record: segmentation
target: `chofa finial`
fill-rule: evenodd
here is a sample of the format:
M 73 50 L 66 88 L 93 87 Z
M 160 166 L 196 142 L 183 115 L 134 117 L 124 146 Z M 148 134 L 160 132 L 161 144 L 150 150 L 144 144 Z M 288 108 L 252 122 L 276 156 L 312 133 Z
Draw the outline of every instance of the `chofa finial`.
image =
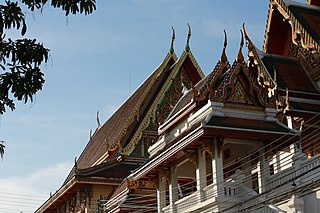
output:
M 244 44 L 243 32 L 244 31 L 240 30 L 241 36 L 240 46 L 237 57 L 236 58 L 236 62 L 241 63 L 244 61 L 244 57 L 242 53 L 242 48 Z
M 189 23 L 187 23 L 188 27 L 188 34 L 187 41 L 185 49 L 186 52 L 189 52 L 190 50 L 189 42 L 191 35 L 191 28 Z
M 173 46 L 175 38 L 175 31 L 173 26 L 171 27 L 172 29 L 172 37 L 170 49 L 170 53 L 173 54 L 174 52 L 174 47 Z
M 224 48 L 228 47 L 227 46 L 227 35 L 225 29 L 224 31 Z
M 75 157 L 74 160 L 74 166 L 76 170 L 78 165 L 77 162 L 77 157 Z
M 222 63 L 226 63 L 228 60 L 226 55 L 225 50 L 227 46 L 227 35 L 225 29 L 224 32 L 224 44 L 222 52 L 220 59 L 221 64 Z
M 248 47 L 249 50 L 252 50 L 253 46 L 252 42 L 251 41 L 246 32 L 245 27 L 245 23 L 243 23 L 242 28 L 242 30 L 244 37 L 246 40 Z
M 100 128 L 101 125 L 99 117 L 99 110 L 97 110 L 96 118 L 97 122 L 97 128 Z

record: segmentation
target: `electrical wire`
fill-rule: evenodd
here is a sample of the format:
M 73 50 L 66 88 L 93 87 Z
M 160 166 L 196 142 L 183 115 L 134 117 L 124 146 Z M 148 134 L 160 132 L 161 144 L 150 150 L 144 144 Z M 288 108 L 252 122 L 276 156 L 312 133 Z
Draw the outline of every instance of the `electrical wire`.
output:
M 137 199 L 133 198 L 131 198 L 132 201 L 135 201 L 136 203 Z M 276 140 L 271 143 L 274 143 L 278 141 L 279 139 Z M 126 200 L 127 201 L 129 201 L 130 199 L 130 198 Z M 261 157 L 262 156 L 258 156 L 257 158 Z M 272 149 L 277 149 L 275 147 Z M 141 200 L 141 196 L 139 199 Z M 315 117 L 318 116 L 317 114 Z M 312 117 L 310 120 L 313 119 Z M 146 195 L 149 196 L 150 198 L 150 195 Z M 307 127 L 310 128 L 310 127 L 311 126 Z M 268 150 L 271 151 L 273 150 Z M 318 123 L 317 121 L 316 123 Z M 285 143 L 284 141 L 283 143 Z M 268 145 L 270 145 L 269 143 Z M 279 144 L 278 146 L 280 146 Z M 265 148 L 264 146 L 263 148 Z M 288 155 L 287 157 L 289 157 Z M 262 148 L 261 147 L 261 149 L 262 149 Z M 282 158 L 282 160 L 283 160 L 283 159 Z M 252 160 L 251 159 L 251 161 L 252 161 Z M 292 162 L 291 161 L 291 163 L 292 163 Z M 251 169 L 251 168 L 250 167 L 250 169 Z M 267 169 L 267 168 L 266 167 L 266 169 Z M 268 167 L 268 169 L 269 169 L 269 168 Z M 215 172 L 216 174 L 216 171 Z M 213 174 L 213 173 L 212 172 L 212 174 Z M 166 192 L 165 191 L 165 193 L 166 193 Z M 140 200 L 140 202 L 141 202 L 141 201 Z

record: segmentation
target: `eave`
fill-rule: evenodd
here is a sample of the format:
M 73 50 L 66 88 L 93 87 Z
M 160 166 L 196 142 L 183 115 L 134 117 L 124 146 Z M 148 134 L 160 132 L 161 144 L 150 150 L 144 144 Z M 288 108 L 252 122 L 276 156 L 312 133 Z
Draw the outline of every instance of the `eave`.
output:
M 288 21 L 291 26 L 292 36 L 295 36 L 295 33 L 298 32 L 301 34 L 301 41 L 302 47 L 307 48 L 309 48 L 311 43 L 312 44 L 314 49 L 320 52 L 320 46 L 319 41 L 312 36 L 304 27 L 291 11 L 289 8 L 290 5 L 298 5 L 301 7 L 307 7 L 313 9 L 319 10 L 319 7 L 311 5 L 305 5 L 291 1 L 283 0 L 271 0 L 270 3 L 267 20 L 266 30 L 265 31 L 263 49 L 265 53 L 267 49 L 268 38 L 269 40 L 268 32 L 269 34 L 272 12 L 272 11 L 276 9 L 282 14 L 284 19 Z M 296 43 L 294 37 L 291 37 L 295 44 Z
M 185 132 L 174 139 L 176 140 L 171 141 L 165 149 L 160 153 L 153 158 L 149 160 L 146 164 L 142 166 L 132 173 L 128 178 L 129 180 L 132 179 L 137 180 L 145 175 L 149 172 L 154 169 L 159 165 L 167 160 L 172 156 L 176 154 L 181 150 L 182 150 L 190 144 L 205 134 L 200 123 L 197 124 L 193 130 L 189 130 L 188 133 Z
M 266 142 L 276 140 L 280 138 L 283 140 L 287 141 L 289 143 L 296 142 L 299 137 L 300 136 L 295 133 L 288 133 L 272 131 L 257 130 L 238 128 L 227 127 L 211 126 L 207 126 L 203 128 L 205 137 L 216 136 L 221 136 L 240 139 L 257 140 L 261 140 Z
M 164 124 L 160 126 L 159 131 L 159 135 L 161 135 L 163 134 L 171 128 L 172 128 L 177 125 L 184 119 L 192 112 L 197 108 L 196 103 L 192 102 L 186 105 L 186 106 L 173 116 L 168 119 Z
M 119 152 L 122 155 L 128 155 L 133 149 L 142 136 L 143 132 L 148 126 L 150 122 L 150 117 L 155 117 L 157 106 L 161 100 L 164 96 L 166 91 L 167 91 L 171 84 L 171 79 L 174 79 L 178 73 L 180 69 L 184 64 L 184 63 L 188 63 L 188 66 L 193 66 L 194 69 L 188 74 L 192 82 L 196 83 L 202 79 L 204 75 L 201 69 L 196 60 L 190 51 L 188 52 L 184 51 L 177 62 L 169 69 L 171 70 L 166 70 L 167 74 L 160 90 L 156 92 L 152 103 L 148 109 L 144 114 L 150 116 L 145 116 L 139 125 L 136 132 L 134 131 L 127 143 L 123 144 L 123 148 L 120 149 Z
M 108 178 L 124 178 L 131 173 L 131 171 L 136 169 L 146 161 L 146 159 L 140 158 L 134 158 L 129 157 L 119 160 L 116 159 L 102 163 L 96 166 L 84 169 L 79 169 L 76 171 L 77 177 L 85 177 L 98 176 Z
M 65 184 L 55 192 L 52 196 L 48 198 L 48 200 L 39 207 L 35 212 L 36 213 L 42 213 L 50 210 L 57 203 L 61 202 L 61 200 L 65 195 L 74 193 L 79 186 L 82 185 L 94 184 L 111 185 L 119 185 L 121 182 L 121 180 L 114 178 L 115 179 L 110 179 L 98 177 L 79 177 L 75 176 L 72 178 Z
M 313 93 L 301 91 L 291 90 L 290 89 L 288 90 L 289 94 L 289 98 L 293 97 L 298 98 L 308 99 L 313 100 L 320 100 L 320 94 L 318 93 Z M 279 95 L 284 96 L 286 96 L 286 89 L 278 88 Z

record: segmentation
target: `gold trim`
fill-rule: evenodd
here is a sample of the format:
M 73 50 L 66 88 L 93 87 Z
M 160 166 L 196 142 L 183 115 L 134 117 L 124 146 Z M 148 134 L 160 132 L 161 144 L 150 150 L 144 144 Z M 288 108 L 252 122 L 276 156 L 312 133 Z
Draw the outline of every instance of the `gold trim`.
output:
M 147 128 L 149 123 L 150 123 L 150 117 L 155 115 L 158 103 L 159 103 L 170 86 L 171 82 L 171 78 L 172 80 L 178 73 L 181 66 L 185 60 L 188 55 L 190 59 L 194 65 L 201 77 L 202 78 L 204 78 L 204 75 L 199 65 L 193 55 L 191 51 L 188 52 L 184 51 L 178 61 L 173 70 L 170 74 L 161 90 L 154 101 L 152 105 L 149 109 L 147 113 L 147 115 L 151 115 L 150 116 L 146 116 L 141 123 L 128 145 L 119 150 L 119 153 L 123 155 L 127 155 L 131 153 L 132 150 L 139 141 L 141 139 L 143 131 Z
M 174 54 L 168 53 L 163 61 L 160 65 L 154 72 L 153 74 L 156 76 L 156 77 L 152 79 L 143 93 L 140 97 L 135 106 L 128 117 L 127 121 L 124 127 L 122 128 L 115 141 L 109 146 L 108 151 L 113 151 L 117 149 L 122 139 L 126 133 L 129 127 L 135 119 L 139 119 L 139 110 L 144 100 L 152 86 L 157 79 L 157 78 L 161 73 L 163 70 L 163 69 L 168 63 L 171 58 L 175 60 L 176 61 L 177 60 L 177 56 Z M 95 164 L 94 165 L 98 162 L 97 161 L 93 163 Z M 154 73 L 156 73 L 158 74 L 154 74 Z
M 318 42 L 307 32 L 302 24 L 298 21 L 284 2 L 283 0 L 271 0 L 270 3 L 268 12 L 267 23 L 264 40 L 263 51 L 267 52 L 266 51 L 268 36 L 268 31 L 270 30 L 270 26 L 272 14 L 273 10 L 277 9 L 284 17 L 286 19 L 287 19 L 291 27 L 292 33 L 292 40 L 296 45 L 300 44 L 303 48 L 308 49 L 312 49 L 317 51 L 320 52 L 320 46 Z M 297 39 L 297 34 L 299 34 L 298 38 Z
M 238 110 L 252 111 L 255 112 L 264 112 L 264 108 L 259 107 L 255 106 L 248 106 L 238 105 L 226 103 L 224 105 L 225 109 L 226 108 Z

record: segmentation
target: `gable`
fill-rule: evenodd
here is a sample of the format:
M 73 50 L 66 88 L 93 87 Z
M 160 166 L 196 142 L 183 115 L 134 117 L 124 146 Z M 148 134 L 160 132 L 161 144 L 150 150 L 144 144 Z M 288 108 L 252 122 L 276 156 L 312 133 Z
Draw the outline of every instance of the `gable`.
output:
M 305 5 L 302 6 L 293 4 L 288 6 L 288 7 L 292 13 L 299 22 L 308 33 L 312 36 L 315 41 L 319 41 L 320 39 L 320 27 L 319 29 L 320 21 L 320 8 L 312 7 L 308 7 Z
M 234 92 L 230 94 L 226 101 L 227 103 L 231 103 L 247 105 L 253 105 L 253 103 L 250 98 L 245 89 L 242 85 L 240 81 L 238 80 L 237 80 L 234 87 Z
M 307 5 L 300 3 L 292 1 L 284 0 L 273 0 L 270 1 L 268 17 L 267 21 L 267 25 L 265 33 L 264 45 L 263 50 L 268 53 L 274 54 L 287 55 L 287 52 L 291 39 L 294 44 L 302 47 L 308 50 L 312 49 L 320 53 L 320 27 L 319 29 L 320 21 L 320 7 L 311 5 Z
M 170 67 L 166 74 L 165 80 L 162 86 L 155 94 L 153 102 L 149 104 L 150 106 L 146 112 L 145 111 L 146 115 L 133 135 L 129 141 L 120 148 L 119 153 L 122 155 L 129 155 L 135 148 L 137 144 L 139 144 L 145 133 L 149 128 L 154 129 L 159 127 L 167 118 L 183 94 L 183 87 L 189 88 L 197 83 L 204 76 L 198 64 L 190 51 L 184 51 L 178 61 Z M 153 141 L 148 141 L 144 145 L 140 144 L 139 146 L 144 149 L 151 145 Z M 133 152 L 140 152 L 138 149 Z
M 233 104 L 246 106 L 261 107 L 263 108 L 270 105 L 272 98 L 268 98 L 268 94 L 270 89 L 270 85 L 262 79 L 256 78 L 256 74 L 251 72 L 248 66 L 242 62 L 235 61 L 229 70 L 220 77 L 220 80 L 217 85 L 210 89 L 215 93 L 211 101 Z
M 317 87 L 313 81 L 309 76 L 302 64 L 296 58 L 282 57 L 275 55 L 264 55 L 262 59 L 265 66 L 268 70 L 271 76 L 274 78 L 273 73 L 275 68 L 277 72 L 276 80 L 279 87 L 280 88 L 285 90 L 287 88 L 294 91 L 299 91 L 313 93 L 318 93 Z

